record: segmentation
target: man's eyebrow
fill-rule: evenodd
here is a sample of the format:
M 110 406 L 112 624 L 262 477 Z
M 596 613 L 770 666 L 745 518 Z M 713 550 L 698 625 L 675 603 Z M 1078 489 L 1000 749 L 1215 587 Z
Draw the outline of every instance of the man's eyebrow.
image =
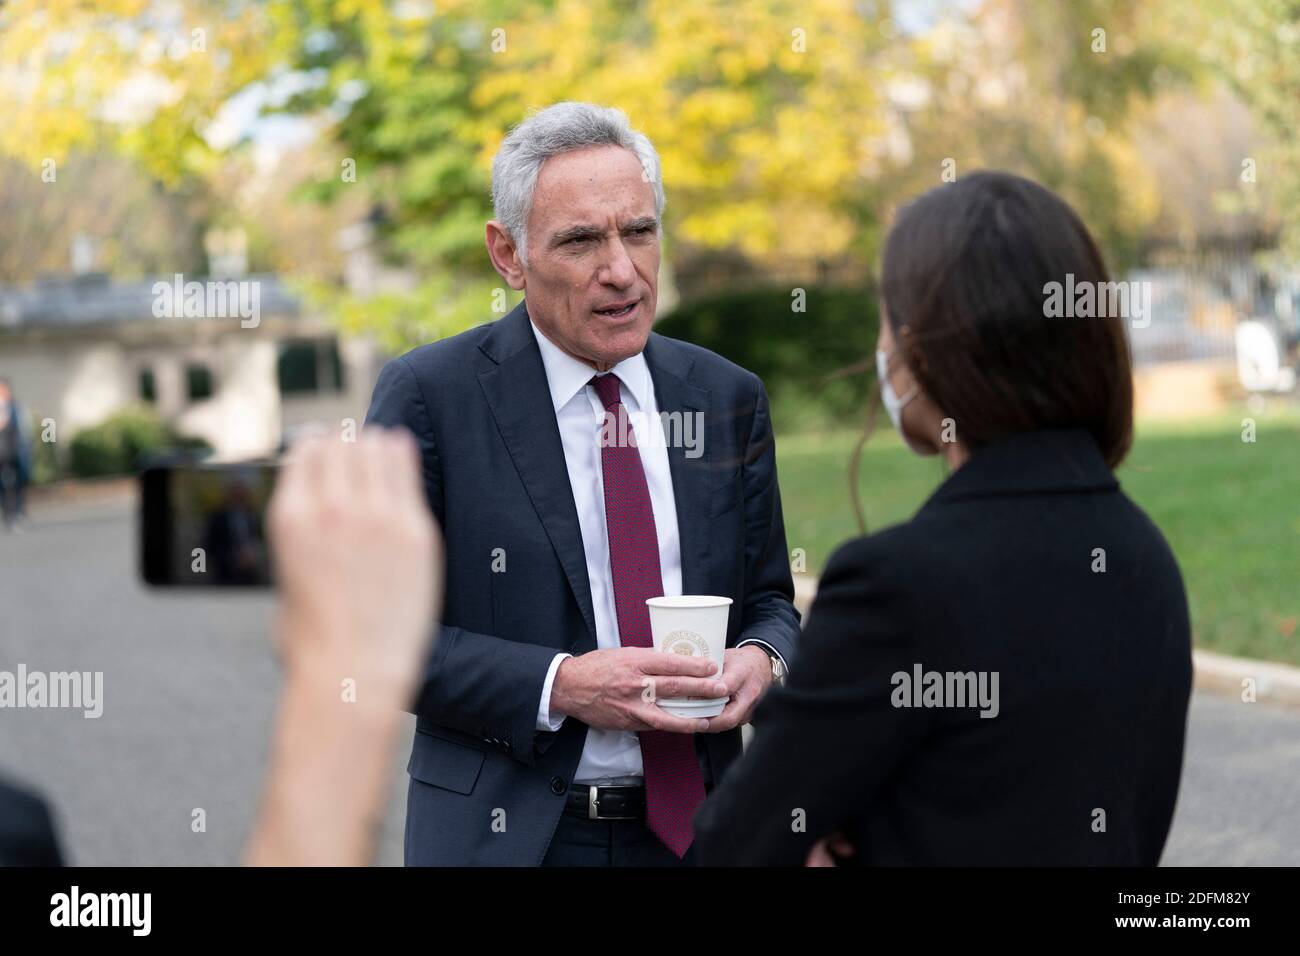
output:
M 603 234 L 600 228 L 590 225 L 576 225 L 553 234 L 550 244 L 556 246 L 573 239 L 584 238 L 598 238 Z
M 561 245 L 573 239 L 598 239 L 605 233 L 600 227 L 592 225 L 575 225 L 553 234 L 550 241 L 552 247 Z M 622 227 L 621 232 L 628 233 L 644 230 L 657 230 L 659 225 L 657 217 L 651 216 L 643 216 L 632 220 Z

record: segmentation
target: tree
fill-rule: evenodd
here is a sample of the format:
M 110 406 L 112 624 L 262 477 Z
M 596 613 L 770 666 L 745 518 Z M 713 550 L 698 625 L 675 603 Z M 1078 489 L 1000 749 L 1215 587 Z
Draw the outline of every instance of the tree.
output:
M 982 168 L 1006 169 L 1026 175 L 1063 194 L 1088 224 L 1115 268 L 1135 259 L 1140 238 L 1159 212 L 1159 184 L 1133 142 L 1132 129 L 1146 123 L 1156 91 L 1188 81 L 1195 71 L 1192 59 L 1162 24 L 1165 3 L 1134 4 L 1117 0 L 1076 0 L 1070 3 L 1038 3 L 1031 0 L 987 0 L 967 12 L 956 12 L 919 40 L 916 79 L 899 93 L 911 150 L 890 178 L 898 195 L 909 196 L 941 183 L 941 170 L 953 167 L 957 176 Z
M 443 1 L 437 8 L 358 0 L 346 5 L 307 1 L 294 7 L 294 33 L 302 39 L 294 66 L 327 78 L 290 104 L 294 110 L 336 110 L 333 128 L 343 170 L 318 184 L 316 196 L 329 201 L 360 185 L 384 208 L 382 237 L 392 256 L 430 278 L 407 300 L 388 298 L 379 307 L 407 333 L 424 339 L 481 322 L 506 303 L 483 250 L 483 224 L 489 217 L 490 160 L 506 131 L 532 110 L 564 99 L 585 99 L 622 107 L 661 151 L 668 194 L 669 258 L 682 261 L 702 250 L 734 249 L 762 263 L 814 263 L 860 253 L 860 202 L 873 140 L 883 124 L 875 65 L 890 43 L 879 27 L 886 13 L 864 14 L 835 0 L 731 4 L 565 0 L 549 3 Z
M 274 64 L 284 62 L 287 32 L 278 25 L 277 5 L 265 6 L 240 0 L 185 0 L 168 4 L 150 0 L 13 0 L 0 8 L 0 129 L 0 150 L 36 169 L 59 164 L 74 151 L 110 150 L 127 155 L 157 179 L 173 185 L 188 175 L 202 175 L 220 158 L 203 135 L 232 94 L 271 74 Z
M 0 10 L 0 150 L 35 169 L 79 150 L 112 149 L 178 189 L 201 183 L 222 201 L 209 208 L 218 217 L 283 206 L 264 197 L 253 208 L 232 199 L 243 175 L 237 145 L 217 135 L 234 103 L 254 100 L 266 111 L 311 116 L 323 131 L 308 174 L 280 174 L 277 186 L 349 213 L 372 212 L 384 260 L 414 277 L 410 287 L 358 302 L 326 280 L 312 290 L 350 326 L 375 330 L 394 348 L 458 331 L 511 304 L 483 251 L 491 159 L 505 132 L 533 109 L 568 98 L 621 106 L 661 150 L 668 196 L 666 262 L 670 269 L 707 261 L 740 265 L 743 275 L 867 274 L 894 205 L 941 182 L 948 160 L 957 176 L 981 166 L 1016 169 L 1063 193 L 1080 211 L 1121 269 L 1159 212 L 1160 185 L 1131 135 L 1151 114 L 1153 93 L 1197 77 L 1210 52 L 1278 132 L 1281 150 L 1262 174 L 1292 181 L 1291 210 L 1300 199 L 1293 128 L 1297 117 L 1296 0 L 1074 1 L 995 0 L 951 7 L 933 23 L 900 27 L 887 0 L 635 0 L 267 0 L 103 0 L 93 7 L 73 0 L 17 0 Z M 321 248 L 312 235 L 255 222 L 252 232 L 266 262 L 287 261 L 269 245 L 288 235 L 297 249 Z
M 1268 188 L 1274 218 L 1280 226 L 1284 247 L 1293 256 L 1300 255 L 1300 139 L 1295 134 L 1300 125 L 1300 0 L 1199 0 L 1179 10 L 1175 24 L 1179 37 L 1192 54 L 1213 65 L 1220 76 L 1226 77 L 1235 93 L 1250 107 L 1253 115 L 1270 134 L 1271 141 L 1259 156 L 1235 156 L 1240 173 L 1235 206 L 1248 210 L 1257 207 L 1256 186 Z
M 59 170 L 57 180 L 49 181 L 17 160 L 0 158 L 0 219 L 6 226 L 0 234 L 0 282 L 17 283 L 41 274 L 68 273 L 72 247 L 79 238 L 92 242 L 95 269 L 121 275 L 143 275 L 174 271 L 188 272 L 200 269 L 203 258 L 201 227 L 203 197 L 161 190 L 135 164 L 117 155 L 71 155 Z

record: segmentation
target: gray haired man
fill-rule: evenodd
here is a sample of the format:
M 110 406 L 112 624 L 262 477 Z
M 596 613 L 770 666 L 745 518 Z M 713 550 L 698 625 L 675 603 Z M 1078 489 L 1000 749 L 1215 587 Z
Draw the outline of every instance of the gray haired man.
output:
M 582 103 L 559 103 L 529 117 L 505 138 L 493 165 L 494 220 L 486 224 L 487 253 L 504 281 L 527 297 L 509 316 L 415 350 L 387 364 L 375 389 L 368 420 L 410 428 L 421 446 L 427 495 L 444 531 L 447 573 L 444 619 L 417 700 L 405 846 L 407 865 L 678 865 L 691 862 L 693 812 L 741 752 L 740 727 L 793 655 L 799 628 L 783 527 L 767 398 L 759 378 L 706 350 L 650 332 L 655 317 L 664 195 L 657 152 L 620 111 Z M 651 646 L 646 598 L 685 593 L 732 598 L 723 673 L 705 658 L 663 653 Z M 722 714 L 709 718 L 674 717 L 654 702 L 669 697 L 730 698 Z M 686 417 L 698 428 L 667 428 Z

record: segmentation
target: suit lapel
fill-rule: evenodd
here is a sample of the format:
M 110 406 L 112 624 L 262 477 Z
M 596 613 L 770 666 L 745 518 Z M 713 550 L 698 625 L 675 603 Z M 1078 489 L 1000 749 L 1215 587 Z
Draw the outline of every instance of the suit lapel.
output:
M 497 364 L 481 372 L 478 377 L 488 405 L 513 462 L 564 571 L 590 634 L 586 649 L 596 648 L 596 630 L 584 548 L 561 441 L 541 356 L 531 330 L 524 303 L 498 321 L 480 349 Z
M 684 441 L 674 441 L 670 418 L 665 422 L 668 441 L 668 455 L 676 508 L 682 566 L 682 590 L 684 594 L 711 594 L 709 568 L 710 536 L 709 511 L 711 492 L 710 450 L 714 442 L 709 416 L 710 392 L 690 382 L 691 360 L 675 348 L 675 343 L 652 334 L 645 350 L 660 413 L 676 414 L 684 425 L 687 417 L 699 413 L 706 430 L 699 440 L 699 457 L 688 457 Z

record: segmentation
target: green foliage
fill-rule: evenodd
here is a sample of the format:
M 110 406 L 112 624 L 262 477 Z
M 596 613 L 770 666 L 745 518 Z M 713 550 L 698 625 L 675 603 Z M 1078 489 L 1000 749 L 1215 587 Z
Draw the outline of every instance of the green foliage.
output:
M 870 138 L 882 129 L 883 101 L 872 67 L 890 46 L 877 28 L 885 9 L 856 10 L 835 0 L 626 4 L 610 0 L 563 0 L 541 5 L 514 0 L 451 0 L 399 11 L 383 0 L 298 0 L 281 6 L 286 34 L 297 39 L 292 67 L 310 72 L 321 82 L 282 105 L 284 110 L 316 114 L 325 109 L 338 120 L 326 129 L 349 176 L 332 167 L 297 193 L 324 203 L 340 202 L 360 192 L 383 211 L 376 232 L 387 263 L 407 267 L 416 277 L 415 288 L 357 304 L 335 295 L 321 310 L 403 349 L 429 339 L 429 325 L 448 335 L 493 317 L 491 291 L 502 286 L 483 249 L 483 223 L 491 217 L 490 160 L 506 131 L 533 110 L 564 99 L 593 100 L 623 108 L 660 150 L 669 194 L 668 232 L 681 240 L 668 254 L 687 258 L 697 249 L 733 249 L 758 260 L 807 263 L 853 255 L 861 244 L 858 213 Z
M 74 436 L 71 443 L 70 471 L 75 477 L 84 478 L 129 474 L 135 470 L 141 454 L 179 447 L 194 449 L 207 448 L 200 440 L 181 437 L 160 420 L 151 409 L 135 407 L 117 412 L 98 425 L 83 429 Z
M 752 371 L 764 381 L 772 401 L 774 420 L 783 428 L 859 421 L 875 381 L 873 359 L 878 326 L 878 309 L 875 294 L 864 288 L 809 287 L 804 291 L 803 311 L 796 311 L 800 289 L 788 287 L 769 287 L 713 296 L 689 302 L 658 322 L 656 332 L 703 346 Z
M 1300 8 L 1294 0 L 1076 0 L 1048 3 L 1002 0 L 932 5 L 927 25 L 902 29 L 891 4 L 814 0 L 646 0 L 634 4 L 610 0 L 446 0 L 400 3 L 389 0 L 176 0 L 162 19 L 143 0 L 13 0 L 0 6 L 0 64 L 33 62 L 31 83 L 0 85 L 0 153 L 18 156 L 34 171 L 74 153 L 102 148 L 127 155 L 166 184 L 216 182 L 241 145 L 212 143 L 203 135 L 233 94 L 260 82 L 275 90 L 262 109 L 308 115 L 318 122 L 331 159 L 287 192 L 345 211 L 378 207 L 377 236 L 385 264 L 407 268 L 414 282 L 371 307 L 335 298 L 326 312 L 404 348 L 428 339 L 426 325 L 446 335 L 491 317 L 483 291 L 501 287 L 483 248 L 483 223 L 490 215 L 490 160 L 507 129 L 535 109 L 563 99 L 589 99 L 620 107 L 656 143 L 664 162 L 668 262 L 680 273 L 701 255 L 726 251 L 762 269 L 868 268 L 896 205 L 940 183 L 947 163 L 959 177 L 979 168 L 1011 168 L 1056 189 L 1081 212 L 1116 272 L 1135 261 L 1161 207 L 1162 185 L 1132 134 L 1148 122 L 1161 92 L 1228 78 L 1278 144 L 1259 156 L 1260 194 L 1279 204 L 1276 219 L 1295 236 L 1300 194 L 1296 140 Z M 168 97 L 130 119 L 103 120 L 129 83 L 168 89 Z M 253 222 L 255 259 L 275 258 L 259 245 Z M 1254 201 L 1254 182 L 1237 198 Z
M 1182 42 L 1230 81 L 1233 91 L 1249 105 L 1252 115 L 1269 135 L 1256 158 L 1258 164 L 1257 183 L 1268 184 L 1285 251 L 1300 257 L 1300 139 L 1295 133 L 1300 123 L 1300 5 L 1296 0 L 1198 0 L 1178 12 L 1188 22 L 1182 25 Z M 1242 185 L 1247 196 L 1255 191 L 1255 180 Z
M 331 128 L 340 155 L 354 163 L 357 179 L 388 214 L 379 229 L 387 249 L 424 274 L 442 268 L 470 270 L 481 275 L 488 268 L 483 248 L 483 224 L 488 217 L 489 171 L 480 157 L 482 145 L 474 130 L 478 109 L 471 98 L 474 85 L 495 60 L 487 33 L 492 24 L 508 21 L 520 4 L 494 0 L 472 5 L 461 3 L 442 4 L 433 22 L 399 16 L 373 0 L 348 5 L 301 0 L 283 8 L 299 45 L 294 66 L 322 75 L 324 83 L 293 98 L 287 108 L 311 114 L 323 109 L 346 110 L 346 120 Z M 332 202 L 356 186 L 336 173 L 307 187 L 303 193 L 319 201 Z
M 39 422 L 33 422 L 31 433 L 34 437 L 31 449 L 31 474 L 30 479 L 33 484 L 45 484 L 56 480 L 61 477 L 62 471 L 56 451 L 56 443 L 41 441 L 41 428 Z
M 373 336 L 381 349 L 390 354 L 399 354 L 417 346 L 444 338 L 501 317 L 522 299 L 521 295 L 505 287 L 504 283 L 473 275 L 462 278 L 443 272 L 406 291 L 377 294 L 367 298 L 358 298 L 328 283 L 317 281 L 300 281 L 293 286 L 315 313 L 331 315 L 342 331 L 349 334 Z
M 253 82 L 272 76 L 284 61 L 291 34 L 280 27 L 282 3 L 251 3 L 246 0 L 181 0 L 160 4 L 145 0 L 11 0 L 0 4 L 0 70 L 7 78 L 0 86 L 0 152 L 18 157 L 39 173 L 48 161 L 58 166 L 58 182 L 64 182 L 63 162 L 72 152 L 105 149 L 131 157 L 153 177 L 170 186 L 211 173 L 221 158 L 204 133 L 227 99 Z

